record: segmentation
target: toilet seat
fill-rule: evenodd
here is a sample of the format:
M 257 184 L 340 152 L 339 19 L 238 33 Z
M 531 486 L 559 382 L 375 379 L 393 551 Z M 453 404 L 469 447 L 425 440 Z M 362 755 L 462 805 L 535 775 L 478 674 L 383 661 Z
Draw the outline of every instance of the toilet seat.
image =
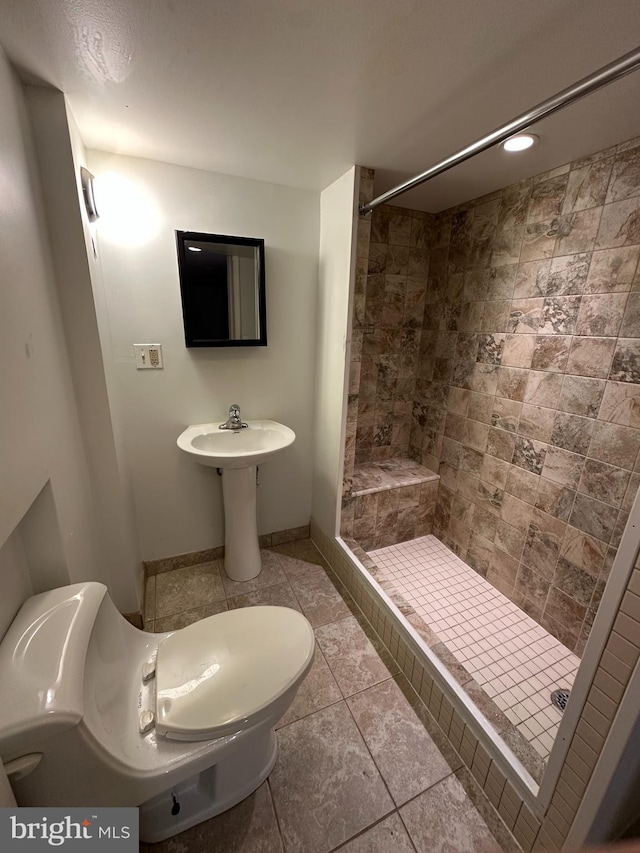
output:
M 314 647 L 313 629 L 303 615 L 289 607 L 256 606 L 229 611 L 209 617 L 179 630 L 162 640 L 158 648 L 156 668 L 156 732 L 170 739 L 193 741 L 212 739 L 232 734 L 257 723 L 275 701 L 296 686 L 311 666 Z

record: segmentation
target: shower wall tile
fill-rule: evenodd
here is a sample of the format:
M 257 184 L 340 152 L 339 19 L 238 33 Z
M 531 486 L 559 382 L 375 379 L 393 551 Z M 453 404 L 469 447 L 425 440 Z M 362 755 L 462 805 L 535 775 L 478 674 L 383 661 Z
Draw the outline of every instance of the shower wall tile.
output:
M 441 476 L 433 530 L 459 555 L 498 586 L 579 654 L 584 646 L 639 478 L 640 462 L 640 147 L 636 139 L 438 215 L 431 222 L 431 249 L 408 450 L 411 457 L 438 467 Z
M 350 396 L 347 417 L 347 436 L 355 435 L 355 446 L 346 445 L 343 492 L 347 493 L 354 465 L 408 455 L 411 435 L 411 416 L 420 357 L 427 355 L 429 342 L 421 343 L 431 240 L 434 217 L 422 212 L 384 205 L 360 220 L 357 245 L 357 267 L 352 336 L 360 335 L 361 347 L 351 347 Z M 361 179 L 360 196 L 366 201 L 373 192 L 373 178 Z M 448 381 L 447 373 L 437 372 L 439 381 Z

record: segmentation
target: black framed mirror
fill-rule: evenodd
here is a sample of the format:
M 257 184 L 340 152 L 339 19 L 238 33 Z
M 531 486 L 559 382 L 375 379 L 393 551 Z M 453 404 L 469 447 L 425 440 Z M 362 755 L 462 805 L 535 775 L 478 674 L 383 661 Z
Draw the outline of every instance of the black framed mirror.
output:
M 265 284 L 264 239 L 210 234 L 198 232 L 176 231 L 179 273 L 186 347 L 267 346 Z

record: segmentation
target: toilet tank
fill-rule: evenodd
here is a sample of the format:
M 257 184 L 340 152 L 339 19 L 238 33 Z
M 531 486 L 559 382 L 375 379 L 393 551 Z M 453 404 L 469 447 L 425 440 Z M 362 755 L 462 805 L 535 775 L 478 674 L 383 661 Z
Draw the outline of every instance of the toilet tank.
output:
M 89 582 L 54 589 L 28 599 L 19 611 L 0 644 L 0 753 L 5 761 L 31 748 L 38 742 L 78 725 L 83 716 L 83 694 L 85 663 L 95 621 L 108 589 L 101 583 Z

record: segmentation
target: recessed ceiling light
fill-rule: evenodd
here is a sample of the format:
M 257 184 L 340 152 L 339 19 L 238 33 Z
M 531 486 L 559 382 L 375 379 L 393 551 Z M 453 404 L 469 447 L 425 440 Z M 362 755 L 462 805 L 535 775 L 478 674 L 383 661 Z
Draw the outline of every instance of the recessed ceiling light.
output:
M 200 252 L 203 250 L 199 247 L 191 246 L 188 246 L 188 250 L 194 252 Z
M 538 141 L 538 137 L 533 134 L 524 133 L 513 136 L 501 144 L 505 151 L 516 152 L 525 150 L 534 145 Z

